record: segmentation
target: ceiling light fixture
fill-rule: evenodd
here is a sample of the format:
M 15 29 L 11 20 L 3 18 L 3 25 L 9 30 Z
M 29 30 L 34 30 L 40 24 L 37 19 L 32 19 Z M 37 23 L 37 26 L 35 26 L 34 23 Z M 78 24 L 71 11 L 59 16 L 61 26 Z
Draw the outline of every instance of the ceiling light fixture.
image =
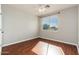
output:
M 51 6 L 49 5 L 40 5 L 39 9 L 37 10 L 40 12 L 44 12 Z

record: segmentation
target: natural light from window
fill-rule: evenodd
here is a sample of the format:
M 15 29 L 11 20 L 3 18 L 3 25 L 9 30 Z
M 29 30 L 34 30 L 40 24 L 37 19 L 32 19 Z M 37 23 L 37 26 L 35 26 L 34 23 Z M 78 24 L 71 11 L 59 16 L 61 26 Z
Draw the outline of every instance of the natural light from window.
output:
M 54 30 L 58 30 L 59 19 L 57 15 L 52 15 L 54 16 L 43 17 L 42 20 L 42 24 L 43 30 L 50 30 L 50 29 Z
M 41 42 L 38 42 L 34 48 L 32 50 L 33 52 L 39 55 L 64 55 L 64 53 L 61 47 L 56 46 L 51 44 L 49 44 L 45 42 L 39 41 Z

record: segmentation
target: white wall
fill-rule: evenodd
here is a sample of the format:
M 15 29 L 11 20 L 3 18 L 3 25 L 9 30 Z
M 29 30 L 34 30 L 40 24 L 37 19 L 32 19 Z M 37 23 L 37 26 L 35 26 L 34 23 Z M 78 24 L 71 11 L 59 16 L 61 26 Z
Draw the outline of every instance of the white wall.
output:
M 77 44 L 78 43 L 77 32 L 77 20 L 78 16 L 77 18 L 78 14 L 77 16 L 78 11 L 77 13 L 77 7 L 71 7 L 73 8 L 63 9 L 65 10 L 61 11 L 61 14 L 59 16 L 59 20 L 60 18 L 59 22 L 60 20 L 59 28 L 58 32 L 54 32 L 51 30 L 42 30 L 42 29 L 40 26 L 40 37 L 49 39 L 54 40 L 55 40 L 59 41 L 73 44 Z M 41 26 L 43 25 L 39 25 Z M 40 19 L 40 21 L 41 21 L 41 20 Z
M 52 40 L 56 40 L 70 43 L 75 44 L 79 43 L 78 42 L 77 33 L 77 17 L 78 19 L 77 15 L 78 17 L 77 7 L 74 7 L 66 9 L 63 11 L 62 10 L 60 16 L 59 14 L 60 20 L 59 28 L 58 32 L 53 32 L 52 30 L 50 31 L 45 31 L 40 28 L 40 30 L 39 30 L 38 25 L 38 22 L 37 17 L 32 14 L 31 14 L 28 12 L 24 12 L 16 8 L 12 7 L 8 5 L 2 5 L 2 16 L 3 14 L 2 20 L 3 24 L 2 22 L 2 28 L 4 32 L 3 35 L 2 46 L 4 46 L 17 42 L 30 39 L 33 38 L 39 37 L 38 36 L 38 35 L 43 38 L 47 38 Z M 38 33 L 38 30 L 40 31 Z M 40 20 L 39 23 L 41 22 Z M 41 26 L 40 24 L 39 27 Z
M 1 42 L 2 44 L 1 40 L 2 42 L 2 37 L 1 28 L 2 24 L 1 26 L 1 4 L 0 6 L 0 55 L 1 53 Z
M 17 42 L 21 41 L 26 40 L 32 39 L 37 37 L 38 29 L 38 24 L 37 17 L 32 14 L 29 14 L 29 12 L 24 12 L 16 8 L 14 8 L 9 5 L 2 5 L 2 15 L 3 13 L 2 21 L 3 23 L 2 24 L 3 32 L 4 30 L 2 42 L 2 46 L 4 46 Z
M 78 7 L 78 44 L 77 49 L 78 47 L 78 54 L 79 52 L 79 4 Z

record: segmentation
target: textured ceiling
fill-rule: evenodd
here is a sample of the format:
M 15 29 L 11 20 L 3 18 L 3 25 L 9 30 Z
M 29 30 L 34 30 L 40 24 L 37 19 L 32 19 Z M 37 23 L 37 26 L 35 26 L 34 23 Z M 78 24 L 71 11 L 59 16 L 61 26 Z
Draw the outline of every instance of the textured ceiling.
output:
M 39 13 L 38 10 L 39 8 L 39 4 L 10 4 L 12 5 L 8 5 L 15 8 L 19 8 L 17 9 L 21 10 L 25 12 L 28 12 L 38 16 L 41 16 L 52 13 L 56 11 L 57 11 L 67 8 L 74 6 L 77 6 L 74 4 L 50 4 L 50 8 L 48 8 L 45 12 Z

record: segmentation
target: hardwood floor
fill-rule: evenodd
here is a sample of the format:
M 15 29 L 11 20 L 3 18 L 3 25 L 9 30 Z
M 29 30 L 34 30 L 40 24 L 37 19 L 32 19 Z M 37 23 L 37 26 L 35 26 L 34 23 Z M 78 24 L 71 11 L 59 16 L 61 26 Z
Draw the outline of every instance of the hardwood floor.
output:
M 31 40 L 19 43 L 7 46 L 2 48 L 2 55 L 38 55 L 30 50 L 40 41 L 48 43 L 56 46 L 61 47 L 65 54 L 66 55 L 78 55 L 78 52 L 76 46 L 68 44 L 58 42 L 45 39 L 40 38 L 36 38 L 36 39 Z

